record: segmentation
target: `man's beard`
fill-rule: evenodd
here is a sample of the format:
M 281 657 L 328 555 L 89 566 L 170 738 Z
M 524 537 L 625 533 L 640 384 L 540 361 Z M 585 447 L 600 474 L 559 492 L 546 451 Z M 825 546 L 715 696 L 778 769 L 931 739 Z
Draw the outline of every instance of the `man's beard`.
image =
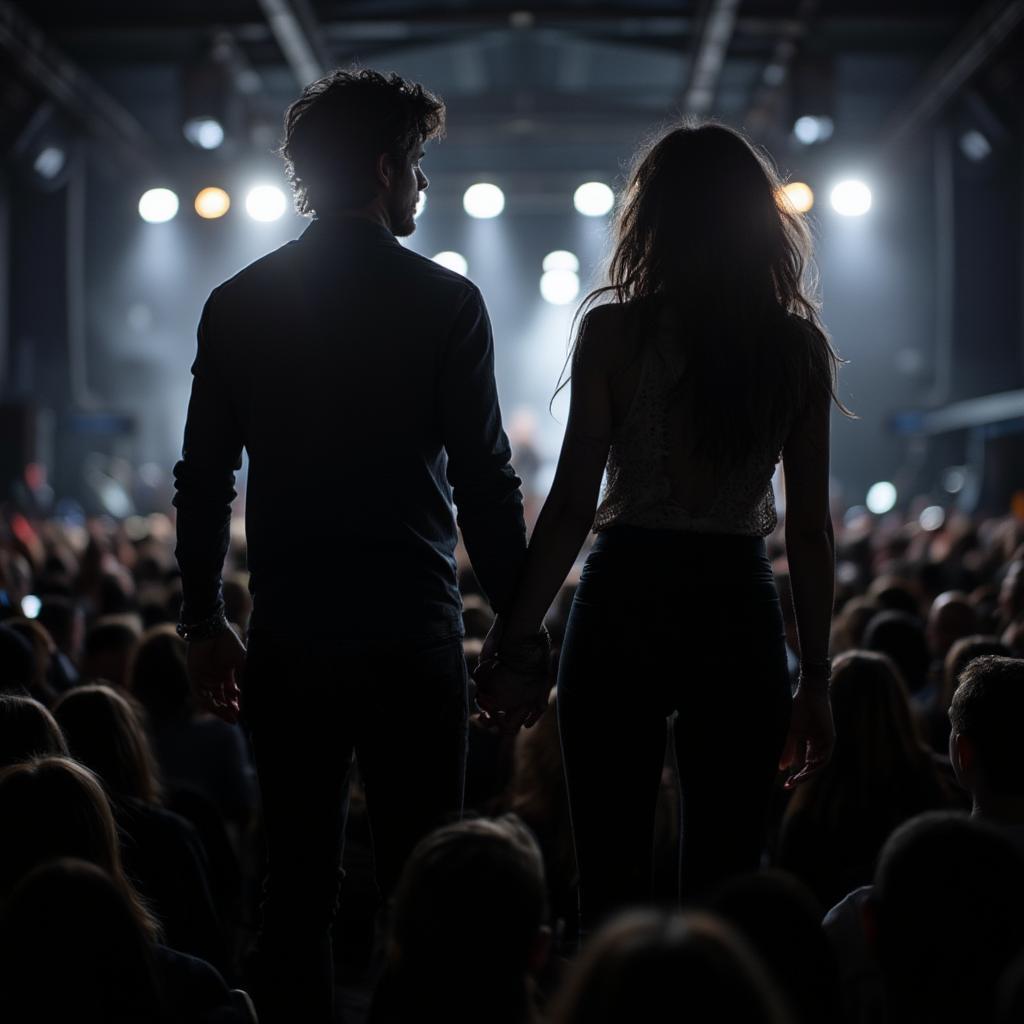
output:
M 390 218 L 393 232 L 396 237 L 408 237 L 416 231 L 415 210 L 415 202 L 411 208 L 404 204 L 400 207 L 390 211 Z

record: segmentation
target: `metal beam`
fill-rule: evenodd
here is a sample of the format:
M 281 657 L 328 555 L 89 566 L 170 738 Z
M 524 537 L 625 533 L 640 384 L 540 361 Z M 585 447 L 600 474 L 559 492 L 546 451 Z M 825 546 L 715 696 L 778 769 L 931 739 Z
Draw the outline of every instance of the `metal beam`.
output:
M 147 132 L 133 116 L 60 51 L 9 0 L 0 0 L 0 50 L 5 50 L 13 63 L 29 81 L 51 98 L 91 135 L 107 143 L 121 159 L 148 173 L 154 173 L 157 167 L 156 148 Z
M 949 100 L 986 61 L 999 46 L 1024 20 L 1024 0 L 992 0 L 976 15 L 929 69 L 915 91 L 893 115 L 882 138 L 883 147 L 892 149 L 902 145 L 930 122 L 941 110 Z
M 334 60 L 315 15 L 306 0 L 258 0 L 272 32 L 293 74 L 300 89 L 325 75 L 328 68 L 333 66 Z
M 960 401 L 932 411 L 898 413 L 889 420 L 895 433 L 917 435 L 931 435 L 984 426 L 1016 419 L 1024 418 L 1024 388 Z
M 735 28 L 740 0 L 709 0 L 701 26 L 691 65 L 688 83 L 683 96 L 682 107 L 684 112 L 699 115 L 706 115 L 713 106 L 721 73 Z

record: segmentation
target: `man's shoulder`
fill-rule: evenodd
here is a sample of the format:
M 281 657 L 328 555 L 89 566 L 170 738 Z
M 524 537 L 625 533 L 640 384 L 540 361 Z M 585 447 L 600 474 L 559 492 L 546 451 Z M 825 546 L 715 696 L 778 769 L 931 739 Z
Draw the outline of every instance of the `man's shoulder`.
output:
M 394 258 L 398 261 L 402 275 L 407 277 L 410 281 L 435 291 L 438 295 L 460 305 L 470 299 L 482 301 L 478 287 L 466 277 L 443 266 L 431 259 L 421 255 L 403 245 L 394 250 Z
M 297 254 L 297 240 L 292 240 L 252 262 L 214 288 L 208 301 L 229 301 L 246 297 L 255 293 L 263 294 L 268 287 L 274 288 L 281 279 L 282 271 L 290 264 Z

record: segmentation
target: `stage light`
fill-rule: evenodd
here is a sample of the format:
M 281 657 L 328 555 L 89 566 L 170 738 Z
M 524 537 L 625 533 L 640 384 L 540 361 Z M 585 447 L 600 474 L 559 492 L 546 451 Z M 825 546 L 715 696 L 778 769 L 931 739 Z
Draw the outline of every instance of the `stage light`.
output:
M 37 595 L 25 595 L 21 602 L 21 611 L 25 618 L 32 619 L 36 619 L 41 611 L 42 604 L 41 600 Z
M 195 198 L 194 205 L 197 214 L 204 219 L 214 219 L 222 217 L 227 213 L 230 206 L 230 197 L 226 191 L 217 187 L 209 187 L 201 190 Z
M 469 187 L 464 194 L 463 203 L 466 213 L 472 217 L 479 219 L 488 219 L 496 217 L 503 211 L 505 204 L 504 194 L 498 186 L 488 183 L 478 183 Z
M 872 194 L 870 188 L 862 181 L 855 179 L 849 179 L 840 182 L 833 188 L 830 197 L 831 204 L 834 210 L 841 215 L 850 217 L 864 215 L 872 206 Z
M 465 277 L 468 273 L 468 263 L 465 257 L 460 253 L 453 251 L 442 251 L 432 257 L 433 261 L 446 268 Z
M 414 219 L 419 219 L 426 207 L 427 203 L 427 196 L 425 191 L 419 191 L 417 202 L 414 212 Z
M 614 194 L 611 188 L 604 183 L 595 181 L 582 184 L 576 190 L 574 196 L 574 205 L 576 210 L 585 216 L 598 217 L 606 215 L 614 205 Z
M 948 468 L 943 472 L 942 479 L 942 487 L 950 494 L 958 494 L 963 490 L 967 481 L 967 475 L 965 468 L 954 466 Z
M 568 269 L 552 269 L 544 272 L 540 280 L 540 292 L 545 301 L 554 305 L 565 305 L 570 303 L 579 295 L 580 283 L 577 273 Z
M 802 116 L 795 121 L 793 128 L 793 133 L 797 140 L 805 145 L 811 145 L 827 141 L 834 133 L 834 124 L 831 118 L 826 116 Z
M 39 151 L 33 162 L 33 170 L 46 181 L 50 182 L 57 178 L 66 165 L 66 153 L 61 147 L 49 145 Z
M 554 271 L 570 271 L 576 274 L 579 270 L 579 261 L 575 254 L 566 250 L 557 250 L 547 254 L 543 261 L 542 266 L 543 272 Z
M 987 158 L 993 150 L 987 136 L 976 130 L 969 130 L 960 137 L 959 144 L 964 155 L 974 162 L 979 162 Z
M 867 493 L 866 504 L 869 510 L 876 515 L 882 515 L 892 510 L 897 502 L 897 489 L 891 482 L 881 481 L 872 485 Z
M 804 182 L 797 181 L 788 183 L 782 187 L 781 191 L 785 202 L 794 210 L 799 213 L 807 213 L 814 205 L 814 194 L 812 189 Z
M 929 532 L 937 530 L 941 528 L 945 521 L 945 511 L 941 506 L 933 505 L 923 509 L 919 517 L 919 524 L 921 528 Z
M 183 132 L 187 140 L 197 147 L 206 150 L 213 150 L 218 148 L 222 145 L 225 135 L 223 127 L 219 121 L 210 117 L 195 117 L 185 121 L 183 125 Z
M 262 222 L 270 222 L 278 220 L 284 214 L 287 204 L 284 193 L 277 186 L 266 185 L 253 188 L 246 196 L 245 204 L 247 213 L 255 220 Z
M 178 197 L 172 190 L 164 188 L 155 188 L 145 192 L 139 200 L 138 211 L 143 220 L 149 223 L 161 223 L 169 221 L 175 217 L 178 211 L 179 203 Z

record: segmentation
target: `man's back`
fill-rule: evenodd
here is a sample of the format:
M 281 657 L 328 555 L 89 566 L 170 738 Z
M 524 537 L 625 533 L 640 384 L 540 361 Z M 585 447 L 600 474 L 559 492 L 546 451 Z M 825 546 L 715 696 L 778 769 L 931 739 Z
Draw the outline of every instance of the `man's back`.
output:
M 479 292 L 470 282 L 403 248 L 385 227 L 352 217 L 313 223 L 302 237 L 256 262 L 214 291 L 203 313 L 184 457 L 177 467 L 180 554 L 190 555 L 190 522 L 208 536 L 211 492 L 224 495 L 225 472 L 243 444 L 250 457 L 246 520 L 249 567 L 253 577 L 255 623 L 339 620 L 359 638 L 397 631 L 409 637 L 451 635 L 461 629 L 454 557 L 456 536 L 449 475 L 472 554 L 477 511 L 489 519 L 481 557 L 500 591 L 522 553 L 521 504 L 494 393 L 490 328 Z M 207 512 L 193 507 L 193 497 L 205 495 Z

